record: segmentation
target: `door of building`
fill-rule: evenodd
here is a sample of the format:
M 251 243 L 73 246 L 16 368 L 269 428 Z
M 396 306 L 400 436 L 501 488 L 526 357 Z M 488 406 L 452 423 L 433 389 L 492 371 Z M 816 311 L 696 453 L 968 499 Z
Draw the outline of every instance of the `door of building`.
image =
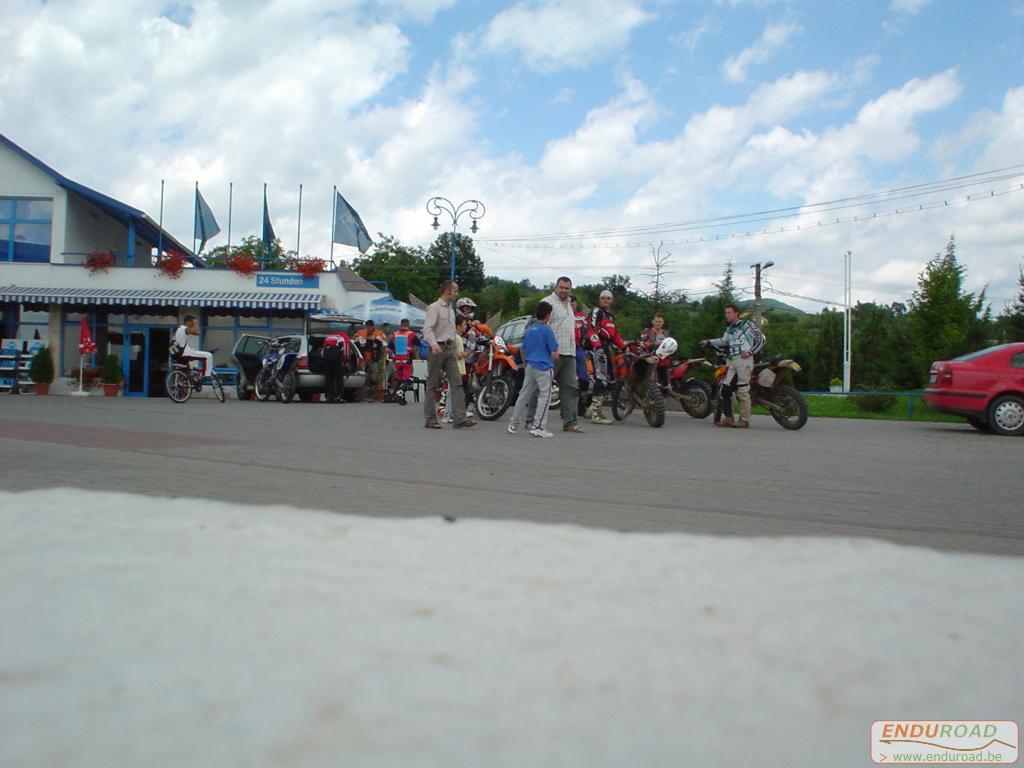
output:
M 129 396 L 135 396 L 144 397 L 148 395 L 149 378 L 148 374 L 149 354 L 149 327 L 128 326 L 125 336 L 124 358 L 125 362 L 125 378 L 124 395 Z

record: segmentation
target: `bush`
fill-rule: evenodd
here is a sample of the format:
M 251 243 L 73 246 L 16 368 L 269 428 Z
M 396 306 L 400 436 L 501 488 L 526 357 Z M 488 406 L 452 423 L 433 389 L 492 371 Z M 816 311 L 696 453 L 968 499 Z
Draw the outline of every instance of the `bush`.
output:
M 54 366 L 50 348 L 47 346 L 43 346 L 34 354 L 30 362 L 29 375 L 33 382 L 39 384 L 49 384 L 53 382 L 55 375 Z
M 890 395 L 856 395 L 851 398 L 854 405 L 858 410 L 869 413 L 883 413 L 893 408 L 899 401 L 898 397 Z M 861 391 L 876 391 L 891 392 L 895 390 L 895 385 L 890 380 L 884 379 L 874 383 L 866 383 L 857 388 Z
M 122 380 L 122 373 L 120 361 L 117 355 L 110 354 L 106 358 L 101 367 L 101 381 L 105 384 L 120 384 Z

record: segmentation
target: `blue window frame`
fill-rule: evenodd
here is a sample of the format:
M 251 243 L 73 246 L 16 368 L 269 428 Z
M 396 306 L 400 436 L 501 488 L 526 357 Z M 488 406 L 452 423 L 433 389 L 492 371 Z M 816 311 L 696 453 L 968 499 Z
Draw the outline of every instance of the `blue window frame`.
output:
M 51 251 L 52 216 L 53 203 L 50 198 L 24 198 L 0 197 L 0 261 L 13 261 L 46 263 L 50 261 Z

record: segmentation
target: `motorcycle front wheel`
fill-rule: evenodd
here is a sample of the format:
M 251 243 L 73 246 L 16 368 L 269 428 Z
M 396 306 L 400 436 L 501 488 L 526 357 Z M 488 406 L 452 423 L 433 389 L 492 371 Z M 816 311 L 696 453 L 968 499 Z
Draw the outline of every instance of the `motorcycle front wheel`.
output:
M 611 411 L 614 419 L 618 421 L 624 420 L 632 411 L 634 407 L 631 388 L 628 382 L 619 382 L 612 388 L 611 401 Z
M 477 398 L 476 407 L 476 412 L 481 419 L 487 421 L 499 419 L 512 403 L 514 388 L 510 378 L 505 376 L 494 376 L 484 384 Z
M 710 415 L 712 408 L 712 391 L 710 386 L 704 382 L 694 379 L 689 379 L 673 386 L 679 396 L 682 408 L 691 417 L 697 419 L 703 419 Z
M 773 400 L 769 405 L 772 416 L 779 425 L 790 430 L 799 430 L 806 424 L 808 417 L 807 405 L 802 395 L 794 388 L 788 385 L 781 385 L 776 388 L 773 396 Z
M 277 385 L 277 399 L 283 403 L 290 403 L 294 397 L 297 389 L 297 374 L 294 370 L 290 370 L 282 376 Z
M 656 381 L 647 381 L 647 395 L 644 409 L 643 409 L 646 420 L 651 427 L 658 428 L 664 425 L 666 414 L 666 408 L 663 395 L 659 385 Z
M 256 399 L 262 402 L 266 402 L 273 393 L 274 387 L 274 379 L 272 367 L 268 366 L 261 370 L 257 376 L 254 386 L 254 390 Z

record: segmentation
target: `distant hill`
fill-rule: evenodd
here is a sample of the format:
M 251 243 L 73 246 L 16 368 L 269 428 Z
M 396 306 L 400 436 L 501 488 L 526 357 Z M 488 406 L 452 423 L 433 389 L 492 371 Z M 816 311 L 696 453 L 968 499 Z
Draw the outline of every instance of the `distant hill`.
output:
M 782 311 L 800 314 L 807 314 L 804 311 L 773 298 L 762 298 L 762 306 L 764 311 Z M 753 308 L 754 304 L 754 300 L 738 301 L 739 306 L 744 310 Z

